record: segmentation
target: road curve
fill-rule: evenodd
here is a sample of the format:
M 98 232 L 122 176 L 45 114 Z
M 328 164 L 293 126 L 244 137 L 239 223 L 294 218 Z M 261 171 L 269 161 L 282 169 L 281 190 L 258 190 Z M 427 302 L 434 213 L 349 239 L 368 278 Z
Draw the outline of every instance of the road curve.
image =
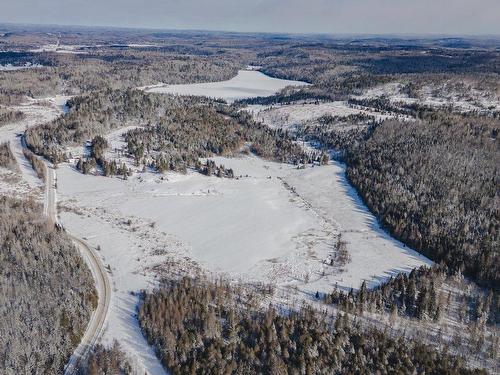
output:
M 109 309 L 111 292 L 110 282 L 105 268 L 93 248 L 84 241 L 70 234 L 73 241 L 80 250 L 82 256 L 91 270 L 95 281 L 95 286 L 98 292 L 98 304 L 96 309 L 93 313 L 90 320 L 84 335 L 79 345 L 71 357 L 65 369 L 65 375 L 72 375 L 77 373 L 80 363 L 86 359 L 91 350 L 97 342 L 101 335 L 104 323 Z
M 92 315 L 84 334 L 79 345 L 70 358 L 64 372 L 65 375 L 72 375 L 77 373 L 80 365 L 87 357 L 90 351 L 100 338 L 110 305 L 111 289 L 109 278 L 106 270 L 102 262 L 94 249 L 87 243 L 68 232 L 68 234 L 79 250 L 84 260 L 90 269 L 95 281 L 95 286 L 98 293 L 98 304 Z M 48 166 L 45 160 L 39 159 L 44 162 L 45 170 L 45 188 L 44 213 L 54 225 L 58 225 L 56 202 L 56 181 L 55 170 L 50 166 Z

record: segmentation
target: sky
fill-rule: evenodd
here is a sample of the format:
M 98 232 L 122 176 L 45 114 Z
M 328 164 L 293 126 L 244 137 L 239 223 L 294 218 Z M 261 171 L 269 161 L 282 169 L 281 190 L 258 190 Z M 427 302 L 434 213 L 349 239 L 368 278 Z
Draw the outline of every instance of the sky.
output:
M 19 23 L 102 26 L 137 27 L 168 29 L 184 29 L 265 32 L 346 34 L 409 34 L 500 35 L 500 0 L 0 0 L 0 23 Z

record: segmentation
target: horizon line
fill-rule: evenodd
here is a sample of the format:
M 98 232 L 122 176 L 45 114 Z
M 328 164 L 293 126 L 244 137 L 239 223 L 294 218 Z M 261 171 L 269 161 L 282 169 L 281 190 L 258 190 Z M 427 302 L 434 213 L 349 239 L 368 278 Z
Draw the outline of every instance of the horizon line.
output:
M 394 32 L 370 33 L 342 32 L 292 32 L 270 31 L 240 31 L 225 29 L 208 29 L 186 28 L 172 28 L 135 26 L 100 25 L 78 24 L 68 24 L 12 22 L 8 22 L 0 21 L 0 26 L 31 27 L 43 27 L 76 28 L 119 30 L 138 31 L 152 31 L 175 32 L 221 33 L 246 35 L 250 34 L 267 35 L 304 36 L 341 37 L 369 37 L 404 38 L 417 38 L 428 39 L 451 38 L 469 38 L 482 39 L 491 38 L 500 39 L 500 34 L 482 33 L 474 34 L 434 33 L 398 33 Z

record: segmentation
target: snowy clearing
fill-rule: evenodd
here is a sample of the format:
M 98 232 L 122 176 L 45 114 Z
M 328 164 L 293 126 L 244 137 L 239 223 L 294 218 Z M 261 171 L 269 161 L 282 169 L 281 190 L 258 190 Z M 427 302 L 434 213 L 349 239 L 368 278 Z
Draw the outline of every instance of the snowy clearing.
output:
M 394 240 L 382 230 L 345 180 L 343 167 L 335 163 L 328 166 L 297 169 L 293 166 L 270 162 L 251 156 L 237 158 L 213 158 L 218 163 L 234 169 L 237 179 L 223 179 L 190 172 L 185 175 L 170 173 L 164 176 L 151 172 L 139 173 L 127 180 L 82 175 L 68 165 L 61 166 L 58 175 L 59 198 L 67 205 L 82 210 L 89 208 L 101 219 L 110 216 L 120 224 L 130 217 L 139 222 L 147 233 L 163 232 L 167 241 L 162 244 L 170 255 L 174 255 L 179 259 L 188 258 L 206 270 L 227 276 L 234 280 L 271 283 L 284 288 L 291 286 L 309 294 L 316 291 L 329 292 L 336 284 L 344 289 L 358 288 L 364 280 L 371 287 L 398 272 L 407 271 L 423 264 L 431 264 L 428 260 Z M 340 233 L 353 260 L 342 267 L 330 263 Z M 84 236 L 88 236 L 63 218 L 64 225 L 71 225 L 71 230 Z M 114 266 L 113 258 L 121 248 L 111 250 L 109 262 Z M 121 266 L 117 270 L 128 274 L 133 271 Z M 136 256 L 142 257 L 142 250 Z
M 274 105 L 270 106 L 256 105 L 250 105 L 245 109 L 253 114 L 254 118 L 272 128 L 292 129 L 299 125 L 316 122 L 320 118 L 327 115 L 333 116 L 344 117 L 362 114 L 369 116 L 373 116 L 376 120 L 383 120 L 387 118 L 396 116 L 398 115 L 384 114 L 366 109 L 352 108 L 346 101 L 337 101 L 335 102 L 329 102 L 309 103 L 285 105 Z
M 420 89 L 415 97 L 411 97 L 403 91 L 404 85 L 398 81 L 385 84 L 366 90 L 362 96 L 353 96 L 353 98 L 360 99 L 370 99 L 385 98 L 389 99 L 391 103 L 418 104 L 433 107 L 446 107 L 451 106 L 463 112 L 477 111 L 482 112 L 500 111 L 500 97 L 490 92 L 478 90 L 464 82 L 465 87 L 461 87 L 459 91 L 451 84 L 425 85 Z
M 38 48 L 30 50 L 30 52 L 37 53 L 42 53 L 47 52 L 67 54 L 86 54 L 86 52 L 81 50 L 82 48 L 86 48 L 86 46 L 82 45 L 62 45 L 58 43 L 56 44 L 50 44 L 44 45 Z
M 168 85 L 160 84 L 142 88 L 148 92 L 184 95 L 205 96 L 213 98 L 222 99 L 231 102 L 241 99 L 265 96 L 270 96 L 289 86 L 303 86 L 308 84 L 304 82 L 285 80 L 273 78 L 255 70 L 239 70 L 237 76 L 227 81 L 192 84 Z
M 26 69 L 37 68 L 42 68 L 43 66 L 44 65 L 36 64 L 32 64 L 28 62 L 24 65 L 15 66 L 11 64 L 1 65 L 0 66 L 0 71 L 13 71 Z

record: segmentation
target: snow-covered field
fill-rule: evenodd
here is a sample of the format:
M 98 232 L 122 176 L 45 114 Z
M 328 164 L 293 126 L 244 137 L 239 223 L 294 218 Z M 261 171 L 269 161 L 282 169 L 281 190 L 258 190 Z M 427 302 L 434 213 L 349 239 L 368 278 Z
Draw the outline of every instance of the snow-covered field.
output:
M 358 288 L 364 279 L 372 286 L 399 271 L 407 271 L 428 261 L 385 234 L 345 180 L 343 167 L 335 163 L 328 166 L 297 169 L 293 166 L 265 161 L 256 157 L 246 156 L 232 159 L 215 158 L 216 162 L 234 169 L 238 179 L 222 179 L 191 172 L 185 175 L 170 173 L 164 176 L 149 172 L 139 173 L 127 180 L 82 175 L 68 165 L 61 166 L 58 172 L 59 199 L 66 205 L 82 210 L 90 209 L 99 219 L 110 218 L 120 226 L 129 218 L 140 223 L 147 233 L 163 232 L 166 242 L 161 244 L 169 254 L 181 259 L 187 257 L 203 268 L 215 273 L 221 273 L 233 279 L 268 282 L 284 287 L 295 286 L 305 292 L 327 292 L 337 285 L 344 288 Z M 352 261 L 345 266 L 343 271 L 329 264 L 339 233 L 346 242 Z M 65 214 L 61 221 L 73 231 L 88 238 L 97 238 L 103 234 L 81 233 L 90 226 L 73 225 L 72 217 L 79 217 L 74 214 Z M 113 258 L 120 249 L 110 249 Z M 130 272 L 126 268 L 119 266 L 119 272 Z M 136 255 L 142 257 L 142 251 Z
M 374 99 L 384 97 L 388 99 L 393 103 L 418 104 L 433 107 L 446 107 L 451 106 L 463 112 L 477 111 L 481 112 L 486 111 L 500 111 L 500 97 L 488 91 L 481 91 L 471 86 L 457 91 L 452 84 L 437 84 L 436 86 L 424 85 L 418 92 L 417 97 L 409 97 L 403 90 L 403 84 L 399 82 L 392 82 L 381 85 L 369 89 L 362 95 L 355 98 L 361 99 Z
M 38 48 L 30 50 L 30 52 L 37 53 L 49 52 L 67 54 L 85 54 L 86 52 L 81 50 L 81 49 L 87 47 L 83 45 L 64 45 L 57 43 L 55 44 L 48 44 L 41 46 Z
M 278 79 L 270 77 L 258 71 L 252 70 L 239 70 L 237 76 L 227 81 L 206 83 L 192 84 L 166 85 L 160 84 L 143 88 L 148 92 L 157 93 L 163 93 L 183 95 L 205 96 L 213 98 L 222 99 L 231 102 L 240 99 L 273 95 L 288 86 L 302 86 L 307 84 L 303 82 Z
M 350 107 L 346 101 L 337 101 L 335 102 L 327 102 L 309 103 L 285 105 L 272 105 L 268 106 L 260 105 L 249 105 L 246 109 L 253 114 L 255 119 L 273 128 L 291 129 L 299 125 L 307 123 L 313 123 L 320 118 L 326 115 L 344 117 L 361 114 L 369 116 L 373 116 L 376 120 L 383 120 L 387 118 L 396 116 L 398 115 L 384 114 L 366 109 L 362 109 Z
M 333 275 L 326 284 L 322 282 L 320 290 L 328 289 L 332 282 L 345 289 L 358 288 L 362 282 L 366 281 L 368 287 L 373 287 L 390 277 L 400 272 L 408 272 L 415 267 L 432 264 L 429 260 L 415 251 L 410 249 L 390 236 L 381 228 L 376 219 L 368 210 L 355 190 L 348 182 L 346 178 L 344 165 L 335 161 L 326 166 L 306 169 L 299 174 L 290 175 L 286 179 L 290 185 L 294 186 L 296 192 L 308 202 L 313 210 L 326 220 L 331 220 L 346 242 L 351 261 L 344 267 L 344 271 Z

